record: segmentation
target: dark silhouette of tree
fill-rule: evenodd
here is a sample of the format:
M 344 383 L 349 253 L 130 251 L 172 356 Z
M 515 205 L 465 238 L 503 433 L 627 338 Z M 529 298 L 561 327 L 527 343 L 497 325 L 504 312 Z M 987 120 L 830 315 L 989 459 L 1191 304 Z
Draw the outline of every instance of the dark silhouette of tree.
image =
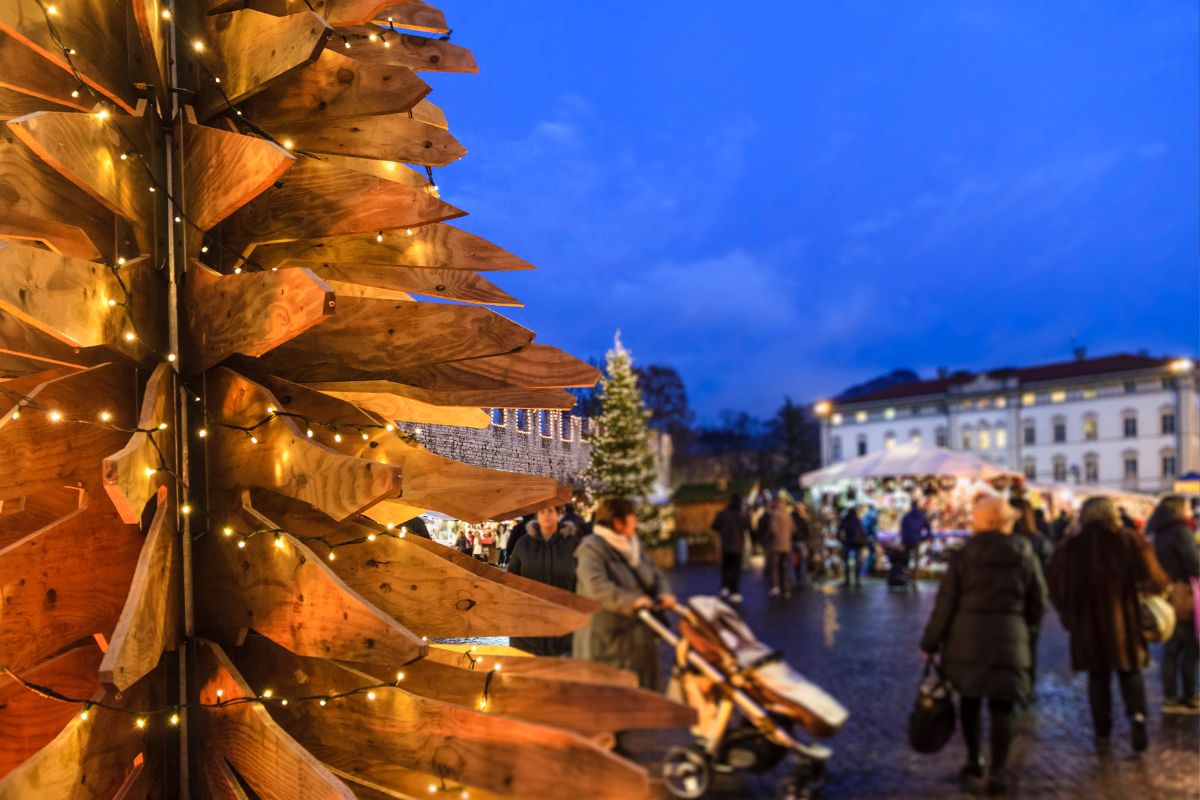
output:
M 772 455 L 772 468 L 768 474 L 772 484 L 793 489 L 797 484 L 801 474 L 820 467 L 820 455 L 819 424 L 806 407 L 793 402 L 790 397 L 785 397 L 784 403 L 768 423 L 767 446 Z

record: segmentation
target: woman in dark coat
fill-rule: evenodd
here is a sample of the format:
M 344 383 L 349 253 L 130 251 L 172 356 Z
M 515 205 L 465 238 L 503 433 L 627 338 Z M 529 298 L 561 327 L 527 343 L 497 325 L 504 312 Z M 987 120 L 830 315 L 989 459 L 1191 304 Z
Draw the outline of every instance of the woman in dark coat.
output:
M 1044 580 L 1046 578 L 1053 554 L 1053 544 L 1039 529 L 1034 511 L 1030 503 L 1023 498 L 1014 498 L 1009 501 L 1017 513 L 1017 518 L 1013 528 L 1014 536 L 1025 538 L 1029 543 L 1035 555 Z M 1040 624 L 1030 627 L 1030 651 L 1031 655 L 1030 678 L 1030 692 L 1027 698 L 1030 702 L 1037 702 L 1037 681 L 1038 647 L 1040 635 Z
M 981 753 L 981 700 L 987 697 L 991 725 L 991 762 L 986 788 L 989 793 L 1003 793 L 1007 787 L 1005 768 L 1012 737 L 1013 706 L 1030 693 L 1031 640 L 1030 630 L 1038 625 L 1045 609 L 1047 591 L 1041 569 L 1027 540 L 1011 535 L 1017 512 L 1002 498 L 989 496 L 976 501 L 972 523 L 974 535 L 950 562 L 920 646 L 928 658 L 941 649 L 944 672 L 960 694 L 961 723 L 968 752 L 962 778 L 965 789 L 976 790 L 984 775 Z
M 1111 673 L 1117 672 L 1126 714 L 1130 718 L 1133 749 L 1141 753 L 1147 745 L 1145 688 L 1141 672 L 1148 663 L 1148 652 L 1138 624 L 1138 589 L 1142 588 L 1158 592 L 1166 588 L 1168 580 L 1157 560 L 1150 542 L 1134 529 L 1124 528 L 1114 503 L 1108 497 L 1093 497 L 1084 502 L 1079 515 L 1080 532 L 1064 539 L 1055 552 L 1050 571 L 1051 598 L 1070 637 L 1071 669 L 1088 672 L 1088 690 L 1095 734 L 1099 742 L 1108 742 L 1112 725 Z
M 576 590 L 575 551 L 581 539 L 573 523 L 561 521 L 560 507 L 551 506 L 538 510 L 535 521 L 528 523 L 527 534 L 519 540 L 509 559 L 508 572 L 571 592 Z M 511 644 L 534 655 L 545 656 L 560 656 L 570 653 L 572 645 L 572 634 L 555 637 L 512 637 Z
M 1161 499 L 1146 525 L 1147 534 L 1153 539 L 1156 556 L 1175 589 L 1190 595 L 1192 579 L 1200 577 L 1200 551 L 1197 547 L 1194 522 L 1186 499 L 1180 495 L 1167 495 Z M 1200 664 L 1200 648 L 1193 616 L 1178 614 L 1176 628 L 1171 638 L 1164 644 L 1161 663 L 1164 698 L 1164 714 L 1200 714 L 1200 697 L 1197 693 Z M 1176 692 L 1177 687 L 1182 689 L 1181 693 Z
M 598 602 L 600 606 L 586 627 L 576 632 L 574 653 L 577 657 L 591 659 L 636 672 L 643 688 L 659 690 L 659 670 L 655 635 L 637 617 L 638 611 L 658 605 L 665 608 L 674 608 L 675 601 L 661 572 L 643 553 L 636 534 L 637 520 L 634 504 L 622 498 L 604 500 L 594 515 L 593 535 L 584 538 L 576 551 L 578 594 Z

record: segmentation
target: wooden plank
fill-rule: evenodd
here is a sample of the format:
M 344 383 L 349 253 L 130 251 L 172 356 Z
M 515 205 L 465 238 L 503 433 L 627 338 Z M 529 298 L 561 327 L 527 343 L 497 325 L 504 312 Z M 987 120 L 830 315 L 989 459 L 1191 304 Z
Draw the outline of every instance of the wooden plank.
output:
M 84 81 L 129 113 L 133 113 L 137 98 L 130 72 L 130 55 L 127 50 L 126 27 L 127 6 L 105 0 L 81 0 L 53 15 L 44 14 L 37 0 L 6 0 L 0 7 L 0 31 L 39 53 L 57 68 L 70 74 L 72 62 Z M 52 19 L 62 46 L 52 36 L 47 21 Z M 69 63 L 63 47 L 73 50 Z
M 386 420 L 431 424 L 441 424 L 480 429 L 487 428 L 491 423 L 491 415 L 477 407 L 438 406 L 389 392 L 346 391 L 326 391 L 330 396 L 355 404 Z
M 243 10 L 230 13 L 203 17 L 205 49 L 193 55 L 206 64 L 208 73 L 220 78 L 223 94 L 211 80 L 203 80 L 197 113 L 201 121 L 229 109 L 226 100 L 235 105 L 247 99 L 293 69 L 317 59 L 330 34 L 320 16 L 308 11 L 277 17 L 251 10 Z
M 389 300 L 400 302 L 416 302 L 415 298 L 410 294 L 398 290 L 377 288 L 360 284 L 349 283 L 333 280 L 327 280 L 328 284 L 339 298 L 355 298 Z
M 377 664 L 392 668 L 422 656 L 428 648 L 417 636 L 362 597 L 329 568 L 325 559 L 288 533 L 225 537 L 214 532 L 198 545 L 197 573 L 206 590 L 197 597 L 198 621 L 205 634 L 234 642 L 242 630 L 251 629 L 298 654 Z M 242 532 L 277 528 L 273 521 L 255 513 L 221 512 L 215 520 L 217 532 L 227 526 Z
M 486 668 L 500 663 L 503 672 L 528 677 L 542 677 L 558 681 L 569 681 L 616 686 L 635 687 L 639 684 L 636 673 L 593 661 L 532 656 L 515 648 L 505 646 L 454 644 L 432 644 L 426 659 L 438 663 L 467 669 L 473 658 L 477 663 L 477 668 Z
M 40 111 L 65 111 L 66 107 L 56 102 L 20 92 L 0 85 L 0 120 L 8 120 L 28 114 Z
M 413 368 L 428 364 L 512 351 L 532 341 L 534 333 L 485 308 L 445 304 L 404 302 L 359 298 L 342 298 L 337 305 L 337 312 L 332 318 L 266 353 L 261 359 L 266 369 L 299 382 L 342 380 L 368 378 L 380 371 Z
M 9 354 L 0 350 L 0 380 L 5 381 L 37 373 L 46 369 L 46 363 L 22 356 Z
M 6 775 L 53 739 L 79 711 L 78 707 L 42 697 L 30 691 L 6 675 L 0 674 L 0 728 L 6 732 L 0 739 L 0 777 Z M 93 642 L 59 654 L 21 673 L 20 677 L 27 681 L 52 688 L 68 696 L 91 698 L 99 688 L 97 673 L 102 654 Z
M 100 681 L 123 692 L 155 668 L 165 650 L 174 649 L 178 641 L 178 625 L 181 581 L 175 517 L 178 508 L 169 502 L 166 486 L 158 491 L 158 504 L 132 578 L 128 597 L 113 633 L 99 671 Z
M 95 706 L 89 710 L 88 719 L 81 718 L 76 707 L 72 718 L 53 740 L 18 766 L 0 781 L 0 797 L 17 799 L 32 798 L 53 798 L 57 800 L 92 800 L 121 785 L 142 748 L 142 734 L 131 724 L 129 715 Z M 97 700 L 116 705 L 121 701 L 101 692 L 96 695 Z
M 443 13 L 438 9 L 417 0 L 390 5 L 375 15 L 376 24 L 383 26 L 391 26 L 428 33 L 441 34 L 448 34 L 450 31 Z M 356 24 L 352 22 L 345 24 Z
M 304 152 L 338 154 L 360 158 L 390 160 L 429 166 L 444 166 L 464 156 L 467 150 L 445 129 L 416 120 L 403 113 L 371 116 L 352 116 L 336 119 L 313 119 L 290 122 L 280 127 L 281 134 L 294 140 L 298 149 Z
M 84 507 L 0 550 L 0 590 L 3 602 L 0 606 L 0 661 L 18 672 L 42 661 L 61 648 L 97 633 L 109 638 L 121 612 L 143 540 L 136 527 L 124 525 L 114 513 L 103 508 L 104 499 L 96 497 L 93 507 Z
M 240 781 L 234 773 L 222 755 L 205 748 L 201 753 L 200 758 L 201 762 L 200 767 L 205 776 L 211 797 L 221 800 L 252 800 L 242 787 Z
M 390 370 L 378 377 L 396 380 L 416 386 L 433 390 L 492 389 L 513 388 L 560 388 L 592 386 L 598 381 L 600 373 L 597 369 L 556 348 L 545 345 L 531 344 L 514 351 L 497 355 L 463 359 L 453 362 Z
M 408 292 L 444 299 L 477 304 L 517 307 L 523 307 L 522 303 L 477 274 L 463 270 L 447 270 L 371 265 L 314 264 L 309 266 L 312 271 L 327 281 L 335 281 Z
M 578 596 L 501 571 L 449 548 L 419 537 L 407 536 L 403 538 L 385 537 L 335 550 L 337 558 L 328 563 L 336 573 L 365 599 L 417 633 L 431 638 L 474 637 L 501 635 L 534 636 L 563 635 L 581 627 L 596 605 Z M 273 495 L 254 492 L 252 503 L 282 527 L 302 537 L 321 537 L 336 545 L 384 532 L 384 526 L 362 518 L 336 523 L 314 510 Z M 326 554 L 318 542 L 312 546 Z
M 183 303 L 188 334 L 184 363 L 191 374 L 203 371 L 236 353 L 252 356 L 260 356 L 298 336 L 313 326 L 326 320 L 336 309 L 334 293 L 330 287 L 307 269 L 286 269 L 275 272 L 263 272 L 223 275 L 195 262 L 185 282 Z
M 0 195 L 0 238 L 21 239 L 41 241 L 55 251 L 85 259 L 103 257 L 115 260 L 113 241 L 114 233 L 113 215 L 93 200 L 83 195 L 78 188 L 32 152 L 25 144 L 12 137 L 0 137 L 0 184 L 6 188 Z
M 479 72 L 473 55 L 468 49 L 451 44 L 447 41 L 407 34 L 387 33 L 386 38 L 391 47 L 367 46 L 366 42 L 372 34 L 379 36 L 380 28 L 376 26 L 346 26 L 335 29 L 335 35 L 326 46 L 330 48 L 343 48 L 343 40 L 337 37 L 343 36 L 361 42 L 360 46 L 344 51 L 352 57 L 367 63 L 380 63 L 408 67 L 414 71 Z
M 379 785 L 388 786 L 387 771 L 393 767 L 438 775 L 453 784 L 464 784 L 518 798 L 542 798 L 549 800 L 630 800 L 651 797 L 652 788 L 645 770 L 604 750 L 577 734 L 415 695 L 399 688 L 376 689 L 374 699 L 355 694 L 319 707 L 308 702 L 270 708 L 273 715 L 295 739 L 331 767 Z M 319 659 L 300 659 L 259 639 L 252 639 L 234 656 L 253 688 L 263 689 L 267 681 L 280 695 L 302 693 L 306 695 L 347 691 L 375 682 L 371 675 Z
M 447 128 L 448 124 L 444 111 L 439 107 L 427 100 L 421 100 L 412 110 L 414 118 L 438 127 Z
M 68 111 L 63 112 L 39 112 L 8 122 L 7 126 L 31 151 L 98 203 L 132 223 L 141 252 L 148 252 L 151 227 L 155 217 L 152 188 L 148 174 L 136 158 L 121 160 L 121 155 L 131 150 L 149 155 L 146 118 L 109 114 L 102 120 L 95 114 L 86 115 Z
M 207 231 L 270 187 L 295 163 L 294 157 L 272 142 L 256 137 L 243 135 L 205 126 L 183 123 L 183 140 L 186 157 L 184 167 L 187 215 L 192 223 L 201 230 Z
M 550 390 L 499 388 L 480 390 L 443 390 L 433 391 L 388 380 L 308 382 L 311 387 L 332 394 L 340 392 L 363 392 L 390 393 L 439 407 L 467 406 L 497 408 L 568 410 L 575 406 L 575 397 L 568 392 L 556 389 Z
M 81 90 L 78 97 L 72 97 L 72 93 L 77 89 L 74 79 L 69 72 L 62 70 L 39 53 L 13 38 L 0 32 L 0 88 L 23 95 L 83 111 L 88 111 L 95 102 Z
M 211 371 L 207 379 L 208 395 L 207 405 L 213 423 L 209 430 L 211 479 L 216 486 L 228 489 L 257 488 L 269 489 L 308 503 L 337 519 L 343 519 L 401 491 L 401 472 L 396 468 L 341 454 L 308 438 L 290 418 L 274 417 L 253 432 L 258 443 L 251 442 L 249 434 L 226 426 L 253 426 L 268 417 L 267 407 L 282 408 L 282 404 L 263 387 L 226 368 Z
M 16 495 L 0 499 L 0 549 L 7 546 L 67 515 L 79 506 L 81 489 L 64 486 L 54 490 L 40 492 L 35 494 Z
M 205 746 L 200 749 L 204 761 L 227 759 L 252 788 L 256 795 L 267 800 L 290 798 L 297 800 L 330 800 L 334 798 L 354 800 L 354 794 L 280 727 L 260 704 L 250 703 L 219 707 L 212 707 L 222 700 L 253 695 L 252 691 L 222 649 L 213 643 L 203 643 L 198 650 L 197 676 L 200 703 L 211 706 L 200 711 Z
M 160 112 L 164 116 L 168 116 L 168 89 L 170 85 L 167 46 L 167 33 L 174 22 L 163 15 L 164 9 L 170 17 L 170 10 L 167 0 L 133 0 L 131 7 L 139 41 L 142 47 L 144 63 L 148 65 L 147 71 L 154 86 Z
M 336 51 L 326 49 L 317 60 L 275 81 L 244 104 L 243 115 L 272 130 L 282 130 L 282 126 L 309 121 L 326 121 L 380 114 L 399 114 L 413 109 L 430 91 L 430 87 L 407 68 L 383 64 L 364 64 Z
M 422 191 L 347 169 L 340 169 L 313 159 L 305 159 L 290 170 L 281 187 L 271 189 L 233 214 L 219 229 L 224 241 L 246 255 L 257 245 L 308 238 L 374 233 L 417 226 L 461 216 L 463 212 Z
M 164 470 L 174 463 L 174 436 L 157 429 L 164 423 L 173 428 L 175 423 L 173 373 L 168 364 L 162 363 L 156 368 L 146 385 L 137 426 L 138 430 L 121 449 L 102 460 L 103 486 L 110 500 L 125 524 L 140 524 L 146 504 L 157 492 L 173 482 L 169 473 Z
M 36 372 L 63 367 L 78 370 L 110 360 L 113 355 L 104 348 L 83 348 L 70 345 L 22 321 L 0 308 L 0 352 L 15 357 L 26 359 L 34 365 Z

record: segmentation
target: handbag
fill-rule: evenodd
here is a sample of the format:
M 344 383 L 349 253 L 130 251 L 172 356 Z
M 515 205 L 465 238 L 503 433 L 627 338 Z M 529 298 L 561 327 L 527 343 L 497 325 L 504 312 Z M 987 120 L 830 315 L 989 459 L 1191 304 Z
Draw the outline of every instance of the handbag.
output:
M 1163 642 L 1170 638 L 1174 632 L 1176 621 L 1176 614 L 1171 602 L 1164 595 L 1138 591 L 1138 622 L 1143 638 L 1149 642 Z
M 953 697 L 953 687 L 945 677 L 939 665 L 931 658 L 926 662 L 917 697 L 909 717 L 908 726 L 909 743 L 916 752 L 924 754 L 936 753 L 941 750 L 953 735 L 956 723 L 955 707 Z
M 1169 598 L 1176 615 L 1176 619 L 1180 622 L 1193 620 L 1195 610 L 1195 606 L 1193 594 L 1193 588 L 1190 580 L 1172 582 L 1169 587 Z

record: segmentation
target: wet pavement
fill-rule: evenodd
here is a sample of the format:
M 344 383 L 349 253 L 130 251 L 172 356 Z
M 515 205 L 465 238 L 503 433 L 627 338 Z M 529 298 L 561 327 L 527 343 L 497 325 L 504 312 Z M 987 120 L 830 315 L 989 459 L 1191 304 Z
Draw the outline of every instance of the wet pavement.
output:
M 958 733 L 940 753 L 922 756 L 910 751 L 905 727 L 920 675 L 921 661 L 917 643 L 936 594 L 937 583 L 922 583 L 917 591 L 889 590 L 881 580 L 867 580 L 861 589 L 842 589 L 838 583 L 801 591 L 786 601 L 769 601 L 759 574 L 748 570 L 743 582 L 743 613 L 759 638 L 782 651 L 792 666 L 833 695 L 851 711 L 848 723 L 829 743 L 835 750 L 821 798 L 963 798 L 956 776 L 966 756 Z M 1200 798 L 1200 717 L 1163 717 L 1161 685 L 1155 664 L 1145 673 L 1150 714 L 1150 749 L 1140 757 L 1133 756 L 1115 685 L 1116 714 L 1110 754 L 1098 755 L 1092 738 L 1084 675 L 1070 673 L 1066 634 L 1052 611 L 1043 626 L 1040 647 L 1039 704 L 1019 715 L 1010 763 L 1014 782 L 1010 796 L 1024 798 Z M 770 798 L 782 773 L 779 769 L 765 776 L 723 775 L 718 777 L 709 798 Z M 699 566 L 676 569 L 671 578 L 678 595 L 712 593 L 717 586 L 716 567 Z M 665 737 L 655 737 L 660 748 Z

